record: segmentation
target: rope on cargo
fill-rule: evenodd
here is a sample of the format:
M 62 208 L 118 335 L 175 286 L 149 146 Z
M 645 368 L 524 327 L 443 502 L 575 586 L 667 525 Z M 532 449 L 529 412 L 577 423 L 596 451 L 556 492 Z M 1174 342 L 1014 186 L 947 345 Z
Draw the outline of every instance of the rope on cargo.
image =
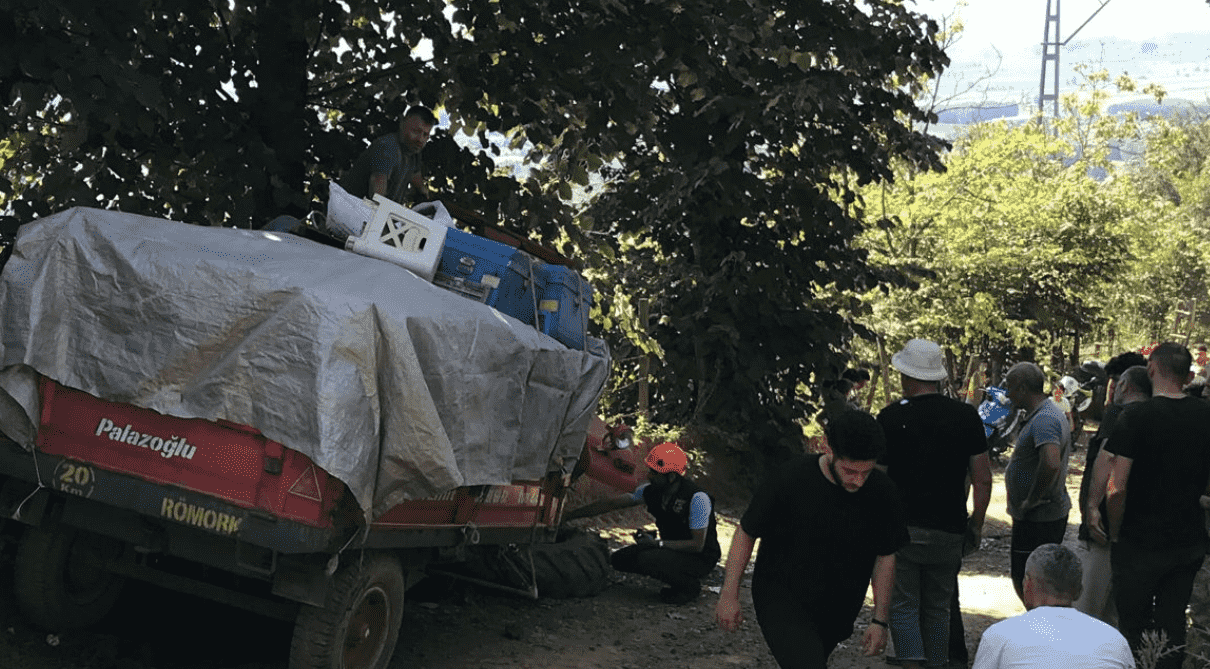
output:
M 537 331 L 542 332 L 540 305 L 540 301 L 538 295 L 538 285 L 536 273 L 536 260 L 527 254 L 523 254 L 526 259 L 528 266 L 528 274 L 524 279 L 532 285 L 532 291 L 530 292 L 533 309 L 534 326 Z
M 33 459 L 36 477 L 38 486 L 18 504 L 11 517 L 14 520 L 21 521 L 21 512 L 26 503 L 36 495 L 41 490 L 48 487 L 43 482 L 37 457 L 37 450 L 35 446 L 29 450 Z
M 578 300 L 577 305 L 580 311 L 581 329 L 584 341 L 581 347 L 587 351 L 588 314 L 590 308 L 586 301 L 586 291 L 587 281 L 576 272 Z
M 326 572 L 328 576 L 332 576 L 336 571 L 339 566 L 340 558 L 343 553 L 354 541 L 359 535 L 363 535 L 360 543 L 364 545 L 368 537 L 370 526 L 367 524 L 364 529 L 360 529 L 349 537 L 348 541 L 330 557 L 326 567 Z M 360 555 L 364 560 L 364 551 Z
M 479 529 L 473 521 L 469 521 L 460 529 L 464 538 L 464 544 L 467 537 L 468 529 L 470 532 L 469 540 L 472 545 L 478 545 L 481 539 Z M 491 486 L 485 486 L 476 497 L 474 505 L 470 511 L 469 518 L 477 518 L 491 489 Z
M 367 524 L 362 528 L 352 534 L 346 542 L 336 553 L 337 556 L 344 552 L 354 541 L 359 535 L 363 536 L 360 543 L 364 545 L 368 538 L 368 534 L 371 526 Z

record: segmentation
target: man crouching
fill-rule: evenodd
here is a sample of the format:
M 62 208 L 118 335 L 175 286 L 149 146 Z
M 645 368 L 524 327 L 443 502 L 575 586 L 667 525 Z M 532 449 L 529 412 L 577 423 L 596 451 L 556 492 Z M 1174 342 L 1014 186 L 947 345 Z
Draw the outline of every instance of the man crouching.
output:
M 655 519 L 658 530 L 658 537 L 638 530 L 635 545 L 620 549 L 612 554 L 611 563 L 616 570 L 652 577 L 668 585 L 660 593 L 661 600 L 670 604 L 685 604 L 697 598 L 701 590 L 701 579 L 713 570 L 721 555 L 712 498 L 684 475 L 688 464 L 686 454 L 674 443 L 663 443 L 653 448 L 645 460 L 648 469 L 648 482 L 638 486 L 634 492 L 594 502 L 565 514 L 564 521 L 582 518 L 645 503 L 647 510 Z

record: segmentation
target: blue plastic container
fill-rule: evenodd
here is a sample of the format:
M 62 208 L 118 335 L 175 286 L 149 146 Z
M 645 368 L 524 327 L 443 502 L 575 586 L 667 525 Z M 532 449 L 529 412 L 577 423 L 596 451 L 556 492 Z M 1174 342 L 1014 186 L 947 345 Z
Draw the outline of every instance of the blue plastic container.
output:
M 449 277 L 482 284 L 493 290 L 498 287 L 516 249 L 507 245 L 459 230 L 451 228 L 447 232 L 438 270 Z
M 544 264 L 539 269 L 541 297 L 539 305 L 540 330 L 572 349 L 584 350 L 589 314 L 593 300 L 593 288 L 578 273 L 568 267 Z
M 542 268 L 545 264 L 528 254 L 514 248 L 508 264 L 501 276 L 499 285 L 488 298 L 487 303 L 503 313 L 514 317 L 530 326 L 535 326 L 538 303 L 544 287 Z

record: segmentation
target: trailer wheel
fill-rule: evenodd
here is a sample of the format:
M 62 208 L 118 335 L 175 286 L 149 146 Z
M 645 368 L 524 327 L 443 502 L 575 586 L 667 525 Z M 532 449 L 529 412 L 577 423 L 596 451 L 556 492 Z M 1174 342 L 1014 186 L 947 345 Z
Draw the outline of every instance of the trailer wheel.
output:
M 587 597 L 597 595 L 609 585 L 611 572 L 607 542 L 597 534 L 592 534 L 579 530 L 572 530 L 552 544 L 535 544 L 531 546 L 535 576 L 540 596 L 555 598 Z
M 384 552 L 369 551 L 343 560 L 330 585 L 324 608 L 303 606 L 297 618 L 291 645 L 290 669 L 382 669 L 386 667 L 394 651 L 402 619 L 405 585 L 401 567 L 395 556 Z
M 22 539 L 16 555 L 14 567 L 14 593 L 20 607 L 34 624 L 50 631 L 60 631 L 88 627 L 100 621 L 112 610 L 124 583 L 123 578 L 107 570 L 106 563 L 121 552 L 121 543 L 103 536 L 59 525 L 48 525 L 29 528 Z

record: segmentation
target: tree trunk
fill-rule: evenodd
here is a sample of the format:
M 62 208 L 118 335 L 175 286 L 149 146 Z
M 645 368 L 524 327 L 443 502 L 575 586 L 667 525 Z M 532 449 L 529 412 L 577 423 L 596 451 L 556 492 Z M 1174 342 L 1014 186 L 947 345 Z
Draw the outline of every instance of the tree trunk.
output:
M 288 214 L 300 217 L 307 213 L 309 200 L 304 193 L 306 130 L 305 124 L 307 84 L 306 65 L 309 54 L 305 33 L 305 20 L 309 3 L 292 0 L 266 0 L 256 11 L 256 53 L 255 76 L 258 85 L 247 108 L 253 129 L 263 142 L 263 146 L 245 146 L 244 151 L 265 151 L 272 171 L 264 176 L 271 187 L 260 190 L 255 206 L 253 225 L 280 214 Z

